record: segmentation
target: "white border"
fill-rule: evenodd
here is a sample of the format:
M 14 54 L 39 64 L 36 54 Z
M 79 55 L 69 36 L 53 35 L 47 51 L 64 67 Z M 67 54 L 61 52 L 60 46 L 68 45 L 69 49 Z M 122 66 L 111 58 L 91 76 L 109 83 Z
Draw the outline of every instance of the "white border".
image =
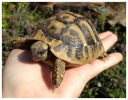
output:
M 0 52 L 0 66 L 1 64 L 0 70 L 1 68 L 0 73 L 0 97 L 2 97 L 2 15 L 1 15 L 2 13 L 2 2 L 43 2 L 47 2 L 45 1 L 49 2 L 47 1 L 54 2 L 127 2 L 127 0 L 78 0 L 80 1 L 76 0 L 71 0 L 73 1 L 66 0 L 62 1 L 58 0 L 21 0 L 23 1 L 19 0 L 2 0 L 0 3 L 0 23 L 1 21 L 0 28 L 0 34 L 1 32 L 0 37 L 0 44 L 1 42 L 0 49 L 1 49 Z M 127 83 L 128 85 L 128 78 L 127 80 L 128 76 L 128 68 L 126 68 L 126 91 L 127 89 L 126 94 L 126 98 L 83 98 L 85 99 L 96 100 L 94 99 L 100 100 L 98 99 L 103 100 L 128 100 L 128 88 Z M 126 3 L 127 7 L 126 5 L 126 25 L 127 27 L 128 25 L 128 21 L 127 23 L 128 19 L 128 3 Z M 128 39 L 128 30 L 126 26 L 126 38 L 127 39 Z M 27 98 L 27 100 L 36 100 L 33 98 Z M 126 45 L 126 52 L 128 49 L 128 45 Z M 16 99 L 17 100 L 17 98 L 12 98 L 12 99 L 12 100 Z M 126 60 L 126 65 L 128 65 L 128 63 Z M 6 98 L 8 99 L 6 100 L 10 100 L 11 98 Z M 126 53 L 126 57 L 127 59 L 127 55 Z M 20 98 L 18 99 L 22 99 L 24 98 Z M 127 44 L 127 40 L 126 40 L 126 41 Z M 55 97 L 54 100 L 56 99 Z M 40 99 L 42 99 L 41 97 Z M 45 97 L 44 99 L 46 99 Z
M 127 60 L 128 56 L 127 52 L 128 50 L 128 41 L 127 43 L 128 35 L 128 27 L 126 27 L 126 97 L 128 100 L 128 58 Z M 126 26 L 128 26 L 128 21 L 127 23 L 128 19 L 128 2 L 126 2 Z
M 128 0 L 2 0 L 2 2 L 126 2 Z
M 0 23 L 1 21 L 0 28 L 0 34 L 1 32 L 0 37 L 0 66 L 1 64 L 0 69 L 0 97 L 2 97 L 2 15 L 0 15 Z M 2 14 L 2 3 L 0 1 L 0 14 Z

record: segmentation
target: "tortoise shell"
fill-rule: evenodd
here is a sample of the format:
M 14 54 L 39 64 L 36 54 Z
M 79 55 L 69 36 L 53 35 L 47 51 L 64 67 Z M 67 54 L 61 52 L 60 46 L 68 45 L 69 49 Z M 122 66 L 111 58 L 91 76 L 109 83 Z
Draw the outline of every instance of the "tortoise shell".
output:
M 51 52 L 57 57 L 69 63 L 74 64 L 84 64 L 92 61 L 100 56 L 101 56 L 105 53 L 104 48 L 101 42 L 101 41 L 97 35 L 96 29 L 90 21 L 82 16 L 81 15 L 70 12 L 64 11 L 62 11 L 58 13 L 49 18 L 44 21 L 42 27 L 37 33 L 26 39 L 27 40 L 40 40 L 47 44 L 48 44 L 49 47 Z

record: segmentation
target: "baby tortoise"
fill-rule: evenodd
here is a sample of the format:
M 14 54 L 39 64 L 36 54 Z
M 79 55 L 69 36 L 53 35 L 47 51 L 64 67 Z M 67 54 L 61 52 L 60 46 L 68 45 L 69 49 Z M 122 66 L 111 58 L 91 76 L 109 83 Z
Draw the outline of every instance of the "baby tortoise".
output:
M 30 50 L 32 57 L 34 61 L 42 61 L 48 65 L 53 67 L 53 75 L 52 73 L 53 88 L 55 89 L 59 87 L 63 79 L 65 71 L 65 67 L 74 67 L 76 66 L 85 64 L 90 62 L 100 57 L 104 57 L 106 53 L 105 52 L 103 45 L 97 34 L 96 30 L 92 23 L 87 19 L 82 16 L 81 15 L 66 11 L 62 11 L 58 13 L 49 18 L 44 21 L 42 27 L 37 33 L 30 36 L 31 37 L 17 38 L 13 39 L 13 44 L 17 47 L 25 49 L 26 47 Z

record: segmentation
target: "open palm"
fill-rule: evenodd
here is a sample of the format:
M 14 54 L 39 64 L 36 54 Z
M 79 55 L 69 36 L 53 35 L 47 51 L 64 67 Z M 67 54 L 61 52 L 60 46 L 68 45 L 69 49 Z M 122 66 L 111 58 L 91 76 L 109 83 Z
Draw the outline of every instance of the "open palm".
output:
M 116 53 L 109 54 L 109 59 L 106 59 L 105 62 L 101 60 L 97 59 L 94 61 L 88 64 L 83 65 L 78 67 L 67 68 L 65 74 L 64 79 L 62 83 L 58 89 L 53 93 L 52 88 L 53 88 L 52 83 L 51 77 L 52 73 L 52 68 L 40 62 L 41 63 L 34 62 L 32 61 L 30 56 L 28 52 L 23 50 L 18 49 L 14 49 L 10 54 L 8 58 L 5 66 L 3 70 L 3 97 L 35 97 L 33 98 L 40 97 L 49 97 L 47 98 L 54 97 L 78 97 L 81 93 L 87 82 L 94 77 L 103 71 L 107 69 L 116 64 L 122 60 L 122 56 L 121 54 L 116 52 Z M 106 52 L 117 40 L 117 36 L 110 32 L 104 32 L 99 35 L 100 39 L 101 39 L 104 46 Z

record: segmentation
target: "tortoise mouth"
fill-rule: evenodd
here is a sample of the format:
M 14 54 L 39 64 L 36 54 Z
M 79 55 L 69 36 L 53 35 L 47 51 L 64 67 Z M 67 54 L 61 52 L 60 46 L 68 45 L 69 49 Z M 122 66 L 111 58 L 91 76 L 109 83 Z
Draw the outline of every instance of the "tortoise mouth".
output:
M 32 57 L 32 60 L 35 61 L 41 61 L 40 57 L 34 56 L 36 57 Z

